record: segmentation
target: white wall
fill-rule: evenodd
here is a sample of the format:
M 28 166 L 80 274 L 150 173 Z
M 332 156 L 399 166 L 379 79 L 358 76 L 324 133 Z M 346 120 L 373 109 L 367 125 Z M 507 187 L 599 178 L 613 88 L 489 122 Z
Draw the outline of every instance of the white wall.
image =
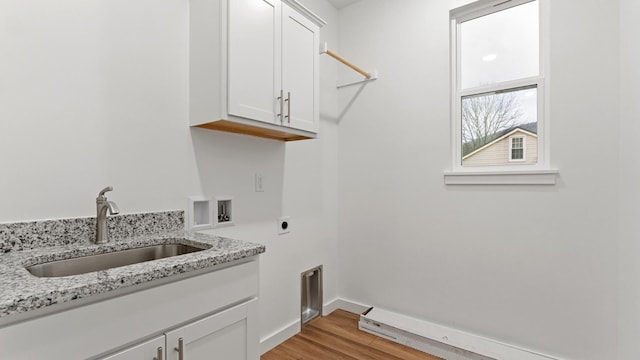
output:
M 265 174 L 266 193 L 271 186 L 281 187 L 279 194 L 282 205 L 267 221 L 256 221 L 246 225 L 212 230 L 210 233 L 263 243 L 268 247 L 266 253 L 261 256 L 261 292 L 260 313 L 263 340 L 288 326 L 299 326 L 300 316 L 300 277 L 302 272 L 323 264 L 324 296 L 325 304 L 336 298 L 336 284 L 338 276 L 336 255 L 337 251 L 337 189 L 338 139 L 336 75 L 337 63 L 325 55 L 320 55 L 321 72 L 320 79 L 321 126 L 319 138 L 312 141 L 289 142 L 283 145 L 280 162 L 276 164 L 281 169 Z M 337 43 L 337 10 L 325 0 L 307 0 L 302 3 L 329 23 L 321 29 L 320 42 Z M 291 233 L 277 236 L 275 219 L 282 215 L 291 215 Z M 246 206 L 262 208 L 279 200 L 273 199 L 265 203 L 258 194 L 253 193 Z M 263 171 L 269 171 L 275 164 L 256 164 Z M 258 157 L 264 149 L 253 149 L 246 150 Z M 239 162 L 232 160 L 228 166 L 232 167 Z M 234 182 L 239 177 L 230 177 L 227 181 Z M 250 176 L 252 167 L 244 168 Z M 234 150 L 243 151 L 241 145 Z
M 640 70 L 637 66 L 640 62 L 640 44 L 637 37 L 640 32 L 640 25 L 637 20 L 640 15 L 640 3 L 635 0 L 620 0 L 621 26 L 621 106 L 621 115 L 620 160 L 621 167 L 620 178 L 621 207 L 620 212 L 620 221 L 621 227 L 619 253 L 619 353 L 618 359 L 623 360 L 640 359 L 640 343 L 637 338 L 640 331 L 640 273 L 640 245 L 638 241 L 640 234 L 640 225 L 638 221 L 640 197 L 640 169 L 635 155 L 636 151 L 634 145 L 640 136 L 640 102 L 640 92 L 637 85 L 640 81 Z
M 186 121 L 188 114 L 188 1 L 79 1 L 9 0 L 0 2 L 0 42 L 3 54 L 0 60 L 0 151 L 2 162 L 0 221 L 7 221 L 93 215 L 97 192 L 105 186 L 113 185 L 116 191 L 108 196 L 116 201 L 124 213 L 182 207 L 185 195 L 200 191 Z
M 638 5 L 635 0 L 605 1 L 552 1 L 552 162 L 562 173 L 556 187 L 444 187 L 441 172 L 449 166 L 448 71 L 448 6 L 469 1 L 366 0 L 337 12 L 324 0 L 307 0 L 302 2 L 329 22 L 320 37 L 355 63 L 380 72 L 380 79 L 358 92 L 358 87 L 341 90 L 337 105 L 336 70 L 342 82 L 359 78 L 331 59 L 321 55 L 321 135 L 318 140 L 283 144 L 273 141 L 188 128 L 188 1 L 148 0 L 58 0 L 7 0 L 0 2 L 0 222 L 93 215 L 96 192 L 108 184 L 116 188 L 109 196 L 126 213 L 185 208 L 187 195 L 234 195 L 236 226 L 212 232 L 267 244 L 267 253 L 261 256 L 261 337 L 298 321 L 300 272 L 321 263 L 325 265 L 325 300 L 340 296 L 570 359 L 611 359 L 620 348 L 618 359 L 636 359 L 640 354 L 636 339 L 640 322 L 637 253 L 637 213 L 639 172 L 635 164 L 633 145 L 640 134 L 637 84 L 640 52 L 636 41 Z M 290 214 L 293 227 L 290 235 L 276 236 L 275 218 Z M 266 192 L 253 193 L 253 173 L 264 173 Z M 618 94 L 622 94 L 621 134 L 618 130 Z M 618 41 L 618 17 L 622 18 L 622 58 Z M 591 149 L 594 138 L 602 145 Z
M 551 162 L 561 170 L 557 186 L 444 186 L 442 172 L 450 166 L 448 12 L 454 2 L 414 0 L 397 1 L 369 0 L 343 9 L 340 13 L 340 53 L 365 68 L 379 70 L 381 79 L 364 87 L 340 122 L 339 223 L 342 275 L 338 294 L 347 298 L 568 359 L 611 359 L 616 357 L 617 307 L 618 162 L 619 70 L 618 24 L 619 16 L 617 1 L 551 1 Z M 340 111 L 347 106 L 357 93 L 357 88 L 340 92 Z M 600 146 L 589 147 L 596 139 Z
M 58 0 L 8 0 L 0 2 L 0 162 L 0 222 L 95 215 L 95 196 L 107 184 L 115 187 L 108 197 L 116 202 L 123 213 L 185 209 L 189 195 L 234 196 L 234 226 L 218 233 L 267 244 L 267 252 L 261 256 L 261 337 L 266 336 L 299 319 L 299 277 L 301 272 L 319 264 L 325 265 L 325 298 L 335 298 L 337 222 L 335 213 L 337 198 L 337 94 L 335 89 L 336 63 L 325 58 L 321 59 L 321 137 L 317 140 L 286 144 L 280 142 L 198 129 L 188 128 L 188 0 Z M 323 41 L 335 42 L 337 35 L 337 11 L 324 0 L 304 1 L 330 24 L 321 31 Z M 277 237 L 275 220 L 282 215 L 292 216 L 292 234 Z M 258 171 L 265 177 L 265 193 L 254 193 L 254 175 Z

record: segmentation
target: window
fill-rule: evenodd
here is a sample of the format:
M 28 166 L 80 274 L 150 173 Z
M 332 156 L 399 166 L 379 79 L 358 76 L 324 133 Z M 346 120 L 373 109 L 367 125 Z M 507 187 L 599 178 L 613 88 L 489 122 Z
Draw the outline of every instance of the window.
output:
M 546 123 L 544 98 L 546 46 L 544 34 L 544 20 L 541 16 L 547 0 L 481 0 L 451 11 L 452 111 L 452 126 L 453 164 L 451 173 L 479 172 L 516 172 L 549 170 L 547 144 L 545 134 Z M 527 136 L 512 136 L 523 131 Z M 536 154 L 526 154 L 527 147 Z
M 510 137 L 510 148 L 509 152 L 510 156 L 509 161 L 525 161 L 525 149 L 524 145 L 525 141 L 525 137 L 521 136 L 516 137 Z

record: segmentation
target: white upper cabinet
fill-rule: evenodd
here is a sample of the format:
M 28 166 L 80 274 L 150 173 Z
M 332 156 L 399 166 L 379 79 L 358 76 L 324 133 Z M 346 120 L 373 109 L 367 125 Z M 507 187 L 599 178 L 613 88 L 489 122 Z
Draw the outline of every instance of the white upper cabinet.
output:
M 294 0 L 191 0 L 190 28 L 190 111 L 191 125 L 211 129 L 245 134 L 288 141 L 314 138 L 318 130 L 319 118 L 319 60 L 319 29 L 325 22 Z
M 319 123 L 319 111 L 318 107 L 319 99 L 318 89 L 319 73 L 318 68 L 319 30 L 318 26 L 284 3 L 282 9 L 283 18 L 282 25 L 282 86 L 286 99 L 285 119 L 288 125 L 295 128 L 312 132 L 317 132 Z
M 228 92 L 229 114 L 249 119 L 270 123 L 275 123 L 276 118 L 275 107 L 275 101 L 279 87 L 278 74 L 276 74 L 277 46 L 276 35 L 279 31 L 275 21 L 279 21 L 280 3 L 275 1 L 253 0 L 233 0 L 229 2 L 228 47 Z

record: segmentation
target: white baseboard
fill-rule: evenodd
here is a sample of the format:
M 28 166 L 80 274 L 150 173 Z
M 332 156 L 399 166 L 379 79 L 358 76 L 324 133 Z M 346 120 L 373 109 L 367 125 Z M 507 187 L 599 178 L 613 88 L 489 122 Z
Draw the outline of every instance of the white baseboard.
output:
M 260 342 L 260 353 L 261 355 L 267 352 L 295 335 L 300 332 L 301 326 L 300 320 L 297 320 L 288 325 L 281 329 L 264 338 Z
M 460 360 L 486 359 L 509 360 L 513 359 L 524 360 L 561 360 L 551 356 L 494 340 L 441 325 L 374 307 L 366 316 L 362 316 L 359 324 L 360 329 L 388 339 L 444 358 Z
M 324 316 L 328 315 L 334 311 L 338 309 L 348 311 L 353 313 L 360 314 L 369 308 L 369 306 L 352 301 L 338 298 L 336 298 L 331 301 L 323 306 L 323 314 Z

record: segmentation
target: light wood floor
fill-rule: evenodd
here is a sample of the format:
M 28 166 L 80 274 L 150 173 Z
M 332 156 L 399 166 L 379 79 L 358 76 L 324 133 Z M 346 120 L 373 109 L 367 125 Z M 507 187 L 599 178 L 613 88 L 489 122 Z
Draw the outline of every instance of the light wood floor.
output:
M 340 310 L 337 310 L 325 317 L 316 319 L 304 327 L 301 332 L 263 355 L 260 360 L 332 360 L 336 359 L 381 360 L 442 360 L 439 358 L 387 340 L 359 330 L 358 324 L 359 315 Z

